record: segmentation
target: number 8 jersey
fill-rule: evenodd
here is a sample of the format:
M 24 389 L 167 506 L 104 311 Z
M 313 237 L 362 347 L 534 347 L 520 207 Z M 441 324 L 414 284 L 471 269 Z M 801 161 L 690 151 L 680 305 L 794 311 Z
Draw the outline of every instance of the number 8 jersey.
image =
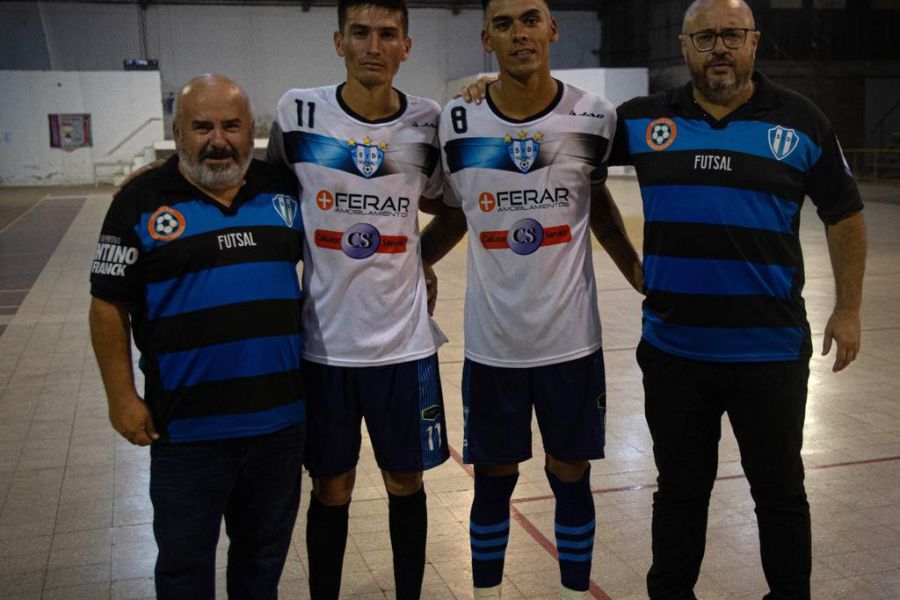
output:
M 288 91 L 279 101 L 269 145 L 269 159 L 292 168 L 301 183 L 300 206 L 306 229 L 303 278 L 306 299 L 303 306 L 304 359 L 336 366 L 372 366 L 417 360 L 434 354 L 436 346 L 428 318 L 426 292 L 419 247 L 418 208 L 420 197 L 437 198 L 443 193 L 436 133 L 440 106 L 430 100 L 400 94 L 401 108 L 394 116 L 372 122 L 354 113 L 340 98 L 341 85 Z
M 459 99 L 449 102 L 441 116 L 440 134 L 443 162 L 451 185 L 444 202 L 463 208 L 468 224 L 467 286 L 464 324 L 466 357 L 476 362 L 499 367 L 533 367 L 573 360 L 590 354 L 601 346 L 601 331 L 591 253 L 589 222 L 591 183 L 605 180 L 609 145 L 615 129 L 615 110 L 608 101 L 558 81 L 558 95 L 547 109 L 523 122 L 507 118 L 488 99 L 479 105 L 465 103 Z

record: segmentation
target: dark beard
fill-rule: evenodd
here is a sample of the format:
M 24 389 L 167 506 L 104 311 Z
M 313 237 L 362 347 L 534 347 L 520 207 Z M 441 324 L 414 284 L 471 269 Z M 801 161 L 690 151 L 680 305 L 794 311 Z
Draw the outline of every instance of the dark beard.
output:
M 738 94 L 745 90 L 752 76 L 752 66 L 748 69 L 743 69 L 739 70 L 735 68 L 735 83 L 728 85 L 720 82 L 714 83 L 707 76 L 705 67 L 699 73 L 692 70 L 691 73 L 693 84 L 698 93 L 710 103 L 721 106 L 726 106 L 730 104 Z

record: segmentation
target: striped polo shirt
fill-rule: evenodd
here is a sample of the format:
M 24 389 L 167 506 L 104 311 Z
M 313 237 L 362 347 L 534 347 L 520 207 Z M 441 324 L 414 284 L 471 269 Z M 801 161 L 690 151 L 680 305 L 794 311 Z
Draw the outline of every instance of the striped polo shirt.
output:
M 630 100 L 618 108 L 618 124 L 610 164 L 629 164 L 635 166 L 643 200 L 645 293 L 642 338 L 663 351 L 697 360 L 736 362 L 797 360 L 811 356 L 810 333 L 803 300 L 804 269 L 799 236 L 800 212 L 805 197 L 809 196 L 823 222 L 831 225 L 862 209 L 859 193 L 827 117 L 809 100 L 755 73 L 756 91 L 749 101 L 718 122 L 693 100 L 691 83 L 656 95 Z
M 145 376 L 145 398 L 162 439 L 178 442 L 240 437 L 270 433 L 305 419 L 299 367 L 302 348 L 301 295 L 296 266 L 302 255 L 303 226 L 296 199 L 297 184 L 291 173 L 253 160 L 240 191 L 230 207 L 223 206 L 196 189 L 179 173 L 175 156 L 162 167 L 138 177 L 114 197 L 104 222 L 91 270 L 91 295 L 107 301 L 128 305 L 135 343 L 141 354 L 140 366 Z

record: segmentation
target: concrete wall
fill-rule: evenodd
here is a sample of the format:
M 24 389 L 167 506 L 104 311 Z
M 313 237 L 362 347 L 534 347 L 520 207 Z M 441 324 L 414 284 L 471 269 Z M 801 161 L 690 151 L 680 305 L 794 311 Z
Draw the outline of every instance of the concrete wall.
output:
M 0 71 L 0 168 L 0 185 L 39 185 L 93 183 L 95 162 L 131 161 L 140 151 L 162 137 L 162 109 L 159 101 L 160 85 L 159 73 L 154 72 L 98 72 Z M 69 151 L 50 147 L 48 114 L 89 113 L 91 118 L 93 146 Z M 114 147 L 142 125 L 153 118 L 132 140 L 113 153 Z

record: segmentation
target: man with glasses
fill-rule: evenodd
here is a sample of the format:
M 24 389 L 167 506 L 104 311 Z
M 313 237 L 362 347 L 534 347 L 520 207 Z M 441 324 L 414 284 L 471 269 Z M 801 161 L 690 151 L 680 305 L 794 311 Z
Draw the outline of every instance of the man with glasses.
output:
M 756 507 L 763 569 L 771 591 L 765 599 L 810 599 L 811 536 L 801 451 L 812 341 L 801 294 L 804 278 L 799 233 L 800 207 L 808 195 L 824 223 L 836 284 L 836 304 L 825 329 L 823 355 L 837 342 L 836 372 L 855 360 L 860 344 L 860 309 L 866 245 L 860 197 L 828 120 L 807 98 L 776 85 L 753 69 L 759 38 L 750 8 L 741 0 L 696 0 L 685 13 L 680 45 L 693 81 L 655 96 L 634 99 L 621 106 L 610 164 L 632 164 L 636 169 L 643 198 L 645 219 L 643 335 L 636 355 L 644 376 L 646 418 L 653 438 L 659 487 L 654 496 L 652 535 L 653 562 L 646 580 L 651 599 L 692 599 L 704 552 L 708 505 L 716 473 L 722 413 L 727 412 L 740 449 L 741 460 Z

